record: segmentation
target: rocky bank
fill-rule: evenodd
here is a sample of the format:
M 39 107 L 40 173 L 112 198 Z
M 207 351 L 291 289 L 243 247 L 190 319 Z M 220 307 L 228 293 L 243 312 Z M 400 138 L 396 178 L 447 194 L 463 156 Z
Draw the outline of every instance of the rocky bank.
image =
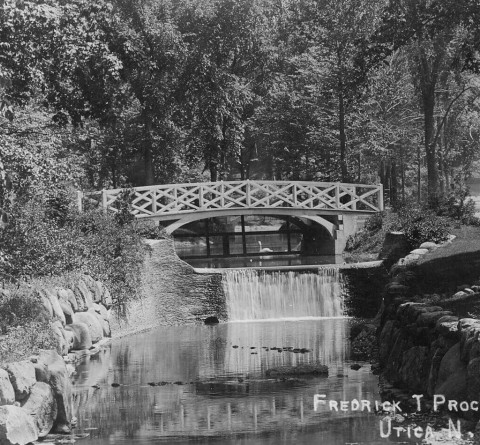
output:
M 55 337 L 56 350 L 44 350 L 27 360 L 9 363 L 0 367 L 0 445 L 16 444 L 23 445 L 44 437 L 51 432 L 60 433 L 70 433 L 72 419 L 72 391 L 70 377 L 73 366 L 66 363 L 73 362 L 81 356 L 89 353 L 107 337 L 111 337 L 110 318 L 112 298 L 107 288 L 100 282 L 87 275 L 82 275 L 74 282 L 71 288 L 42 288 L 32 289 L 38 301 L 38 318 L 49 320 Z

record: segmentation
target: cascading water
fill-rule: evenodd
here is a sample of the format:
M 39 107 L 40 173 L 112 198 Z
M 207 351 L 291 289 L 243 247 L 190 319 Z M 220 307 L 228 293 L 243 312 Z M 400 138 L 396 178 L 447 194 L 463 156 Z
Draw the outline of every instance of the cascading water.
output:
M 272 272 L 245 269 L 224 271 L 223 283 L 227 301 L 227 312 L 230 321 L 322 317 L 340 317 L 344 315 L 343 300 L 338 268 L 320 268 L 317 273 L 282 272 L 278 271 Z

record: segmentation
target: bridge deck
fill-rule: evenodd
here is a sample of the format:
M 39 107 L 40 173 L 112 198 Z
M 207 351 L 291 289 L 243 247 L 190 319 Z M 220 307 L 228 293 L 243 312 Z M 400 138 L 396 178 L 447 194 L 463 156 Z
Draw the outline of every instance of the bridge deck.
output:
M 296 181 L 267 181 L 246 180 L 240 181 L 159 185 L 122 189 L 103 190 L 98 192 L 78 193 L 78 204 L 80 211 L 88 205 L 99 206 L 106 211 L 117 212 L 125 199 L 131 206 L 132 212 L 137 218 L 149 218 L 159 220 L 171 220 L 193 212 L 204 212 L 207 219 L 209 213 L 218 215 L 220 211 L 230 212 L 249 209 L 256 212 L 274 211 L 278 214 L 281 208 L 287 215 L 290 210 L 303 210 L 307 213 L 327 214 L 332 213 L 341 214 L 346 213 L 369 214 L 383 210 L 383 189 L 382 185 Z

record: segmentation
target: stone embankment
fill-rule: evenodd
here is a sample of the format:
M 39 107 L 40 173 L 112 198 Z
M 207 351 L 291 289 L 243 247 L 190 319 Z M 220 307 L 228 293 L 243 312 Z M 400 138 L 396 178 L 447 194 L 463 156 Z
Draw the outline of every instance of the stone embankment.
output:
M 51 321 L 52 330 L 55 336 L 57 351 L 43 351 L 27 360 L 6 364 L 0 371 L 0 445 L 16 444 L 23 445 L 46 436 L 49 432 L 62 433 L 69 433 L 72 420 L 72 391 L 70 377 L 73 367 L 66 364 L 80 356 L 90 352 L 96 343 L 101 343 L 104 338 L 111 335 L 109 320 L 112 298 L 107 288 L 100 282 L 84 274 L 73 284 L 71 289 L 58 288 L 54 289 L 41 288 L 34 291 L 39 302 L 38 317 Z
M 479 403 L 480 395 L 480 320 L 473 318 L 469 311 L 475 311 L 475 307 L 470 303 L 480 298 L 480 285 L 460 285 L 454 294 L 439 294 L 419 295 L 415 294 L 417 275 L 416 263 L 423 256 L 440 247 L 432 243 L 426 243 L 397 262 L 392 268 L 390 281 L 385 288 L 384 297 L 384 305 L 380 313 L 379 342 L 379 369 L 383 377 L 396 388 L 402 389 L 411 394 L 422 394 L 426 397 L 443 396 L 446 401 L 442 408 L 448 408 L 448 401 L 451 401 L 450 411 L 457 412 L 470 419 L 478 419 L 480 412 L 472 408 L 471 402 Z M 415 400 L 411 399 L 410 403 L 415 406 Z

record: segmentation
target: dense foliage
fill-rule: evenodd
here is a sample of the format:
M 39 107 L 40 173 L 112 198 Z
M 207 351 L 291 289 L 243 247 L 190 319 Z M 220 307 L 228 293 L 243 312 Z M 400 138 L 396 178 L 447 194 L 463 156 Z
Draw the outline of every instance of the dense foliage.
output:
M 435 2 L 428 0 L 310 0 L 273 2 L 266 0 L 118 0 L 89 2 L 85 0 L 7 0 L 0 9 L 0 181 L 2 206 L 9 176 L 20 186 L 27 172 L 33 176 L 62 171 L 59 164 L 75 167 L 75 186 L 96 189 L 205 179 L 258 178 L 382 182 L 394 207 L 411 198 L 437 200 L 467 179 L 478 156 L 479 128 L 478 32 L 479 4 L 472 0 Z M 35 155 L 50 152 L 50 166 Z M 46 167 L 45 172 L 34 171 L 33 164 Z
M 126 222 L 97 210 L 82 213 L 78 213 L 68 205 L 69 196 L 50 196 L 45 199 L 35 197 L 13 208 L 10 217 L 10 222 L 6 228 L 0 232 L 0 250 L 5 254 L 0 270 L 7 279 L 16 281 L 24 279 L 45 276 L 60 276 L 75 272 L 83 272 L 103 281 L 111 290 L 113 296 L 120 302 L 137 296 L 140 280 L 140 269 L 145 251 L 139 231 L 133 222 Z

